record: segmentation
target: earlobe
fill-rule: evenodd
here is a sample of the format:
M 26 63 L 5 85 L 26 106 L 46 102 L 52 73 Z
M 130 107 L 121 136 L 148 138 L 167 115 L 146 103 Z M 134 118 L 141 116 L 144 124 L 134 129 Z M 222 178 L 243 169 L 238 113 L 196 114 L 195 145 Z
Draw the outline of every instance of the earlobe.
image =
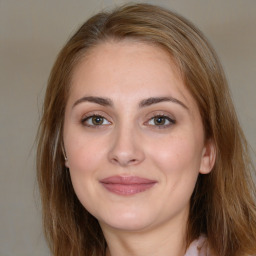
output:
M 65 165 L 68 169 L 69 167 L 69 165 L 68 160 L 66 156 L 64 156 L 65 161 Z
M 202 174 L 206 174 L 210 173 L 213 168 L 213 167 L 215 163 L 216 157 L 216 148 L 215 144 L 212 139 L 211 139 L 206 142 L 202 153 L 201 164 L 199 172 Z
M 63 145 L 62 146 L 62 151 L 65 162 L 65 166 L 68 168 L 69 168 L 68 159 L 66 153 L 66 152 Z

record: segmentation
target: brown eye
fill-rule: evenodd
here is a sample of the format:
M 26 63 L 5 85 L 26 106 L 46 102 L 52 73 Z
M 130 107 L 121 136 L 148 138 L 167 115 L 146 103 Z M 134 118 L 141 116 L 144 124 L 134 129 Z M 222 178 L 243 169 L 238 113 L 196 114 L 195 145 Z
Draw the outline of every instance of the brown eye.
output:
M 92 124 L 95 125 L 102 125 L 104 121 L 104 118 L 100 116 L 95 116 L 91 118 Z
M 166 121 L 166 118 L 165 117 L 159 116 L 160 117 L 155 117 L 154 120 L 154 124 L 157 125 L 165 125 Z
M 98 115 L 92 115 L 94 116 L 90 116 L 83 119 L 82 122 L 83 124 L 90 127 L 97 126 L 102 126 L 111 124 L 107 119 L 102 116 Z
M 173 124 L 175 124 L 175 120 L 174 120 L 167 116 L 162 115 L 158 115 L 154 117 L 149 120 L 148 123 L 151 126 L 156 126 L 161 127 L 165 128 L 163 127 L 168 127 Z

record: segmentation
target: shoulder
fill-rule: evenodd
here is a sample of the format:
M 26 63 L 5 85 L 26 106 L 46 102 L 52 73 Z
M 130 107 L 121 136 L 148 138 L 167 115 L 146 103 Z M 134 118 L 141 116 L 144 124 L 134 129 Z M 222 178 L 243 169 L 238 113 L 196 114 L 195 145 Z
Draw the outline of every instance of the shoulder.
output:
M 208 246 L 207 238 L 203 235 L 200 236 L 200 237 L 192 242 L 186 252 L 184 256 L 215 256 L 210 251 L 209 244 Z
M 210 249 L 209 242 L 208 244 L 207 238 L 205 235 L 201 235 L 200 237 L 192 242 L 188 248 L 184 256 L 217 256 L 217 255 L 213 253 Z M 250 256 L 256 256 L 256 254 L 252 254 L 254 255 L 247 255 Z

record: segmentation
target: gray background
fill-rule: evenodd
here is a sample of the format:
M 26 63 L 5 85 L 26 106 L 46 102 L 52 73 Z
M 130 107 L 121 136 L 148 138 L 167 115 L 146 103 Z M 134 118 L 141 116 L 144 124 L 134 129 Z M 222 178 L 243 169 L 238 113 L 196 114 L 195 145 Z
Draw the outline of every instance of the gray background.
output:
M 1 126 L 0 141 L 0 256 L 32 256 L 50 255 L 45 243 L 41 227 L 39 198 L 35 178 L 35 148 L 34 141 L 40 114 L 41 106 L 49 72 L 59 50 L 67 40 L 86 19 L 103 8 L 107 8 L 127 1 L 78 0 L 74 1 L 64 0 L 60 1 L 54 0 L 35 1 L 29 0 L 0 0 L 0 122 Z M 256 125 L 256 87 L 255 83 L 256 65 L 256 0 L 168 0 L 157 1 L 141 1 L 165 6 L 178 12 L 194 22 L 207 36 L 215 48 L 222 62 L 228 78 L 238 115 L 247 138 L 254 150 L 256 149 L 256 139 L 255 135 Z

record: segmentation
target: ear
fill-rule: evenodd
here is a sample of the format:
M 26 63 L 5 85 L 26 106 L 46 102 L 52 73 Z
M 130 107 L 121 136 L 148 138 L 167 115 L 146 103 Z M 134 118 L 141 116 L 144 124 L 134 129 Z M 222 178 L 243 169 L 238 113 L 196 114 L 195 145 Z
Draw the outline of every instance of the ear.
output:
M 203 149 L 202 154 L 201 163 L 199 172 L 202 174 L 206 174 L 210 173 L 215 163 L 216 157 L 216 148 L 215 144 L 212 139 L 208 139 L 210 140 L 206 141 L 205 145 Z
M 68 160 L 69 159 L 65 158 L 65 165 L 68 169 L 69 167 L 69 165 Z
M 68 168 L 69 168 L 68 158 L 67 157 L 65 149 L 63 143 L 62 145 L 62 151 L 65 162 L 65 166 Z

